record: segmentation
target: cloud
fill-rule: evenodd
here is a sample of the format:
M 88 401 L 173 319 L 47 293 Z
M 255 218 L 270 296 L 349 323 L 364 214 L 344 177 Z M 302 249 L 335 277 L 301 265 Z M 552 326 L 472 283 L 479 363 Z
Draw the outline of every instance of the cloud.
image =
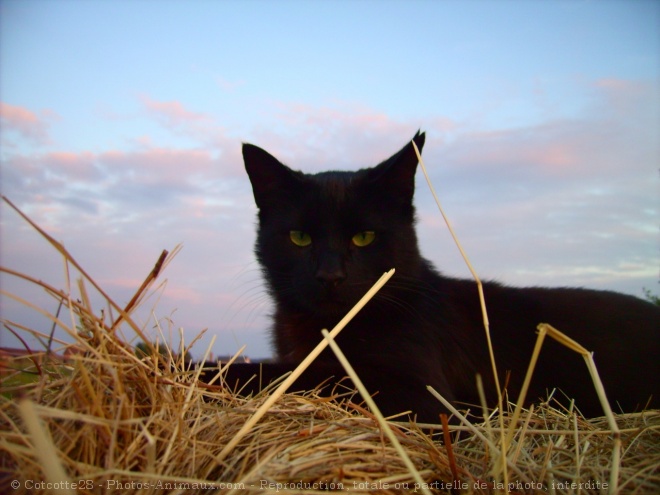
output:
M 463 133 L 436 153 L 435 158 L 454 175 L 478 182 L 483 178 L 497 182 L 533 180 L 535 187 L 552 186 L 563 184 L 610 182 L 614 179 L 649 173 L 656 168 L 658 136 L 658 125 L 655 101 L 659 103 L 657 90 L 651 86 L 622 81 L 592 84 L 591 95 L 592 103 L 584 109 L 582 115 L 574 118 L 551 118 L 540 124 L 517 128 L 506 128 L 494 131 L 481 131 L 477 129 Z
M 415 121 L 397 118 L 377 109 L 342 101 L 317 106 L 299 102 L 264 102 L 261 118 L 244 136 L 228 136 L 219 117 L 196 112 L 177 101 L 161 102 L 146 96 L 140 100 L 146 116 L 174 135 L 187 137 L 186 145 L 161 143 L 143 131 L 124 148 L 77 152 L 64 150 L 8 152 L 3 163 L 3 191 L 51 233 L 56 233 L 117 300 L 127 302 L 162 250 L 183 243 L 184 248 L 163 275 L 170 281 L 157 303 L 157 314 L 185 328 L 188 340 L 204 328 L 220 336 L 215 353 L 231 352 L 247 341 L 250 356 L 268 355 L 266 331 L 270 306 L 252 252 L 256 211 L 240 154 L 241 140 L 263 147 L 293 167 L 309 172 L 335 168 L 352 169 L 373 165 L 400 149 L 419 128 L 428 132 L 424 156 L 435 187 L 469 257 L 483 279 L 494 278 L 516 285 L 581 285 L 639 293 L 643 286 L 654 288 L 657 277 L 657 123 L 653 119 L 657 93 L 653 86 L 629 81 L 603 80 L 588 84 L 589 104 L 570 119 L 558 114 L 534 125 L 486 130 L 437 115 Z M 416 193 L 422 250 L 444 273 L 469 276 L 443 225 L 420 173 Z M 45 264 L 16 220 L 3 213 L 3 239 L 12 238 L 12 249 L 6 253 L 6 261 L 48 277 L 61 277 L 61 262 Z M 144 321 L 153 318 L 146 309 Z
M 42 110 L 39 115 L 23 107 L 12 105 L 4 102 L 0 102 L 0 115 L 3 131 L 3 145 L 6 144 L 4 132 L 14 132 L 22 138 L 34 144 L 42 145 L 49 144 L 51 141 L 49 134 L 50 123 L 58 118 L 57 114 L 49 110 Z
M 660 263 L 657 253 L 657 191 L 658 123 L 654 118 L 658 92 L 653 85 L 626 81 L 598 81 L 590 86 L 591 103 L 575 118 L 555 118 L 533 126 L 496 130 L 463 132 L 442 147 L 427 147 L 425 162 L 449 216 L 472 260 L 485 278 L 494 277 L 513 284 L 572 285 L 616 289 L 641 295 L 641 287 L 652 285 Z M 432 202 L 422 182 L 418 187 L 418 204 L 420 208 L 420 228 L 426 250 L 446 272 L 466 274 L 462 261 L 452 253 L 455 249 L 445 237 Z
M 195 112 L 179 101 L 158 101 L 147 95 L 140 95 L 139 100 L 148 117 L 154 120 L 165 129 L 177 137 L 183 137 L 194 146 L 216 155 L 219 166 L 223 169 L 223 173 L 243 174 L 242 159 L 240 152 L 240 141 L 244 138 L 240 136 L 235 137 L 228 135 L 226 128 L 220 124 L 217 118 L 205 113 Z M 154 144 L 149 136 L 143 135 L 135 138 L 135 143 L 146 148 L 154 148 Z M 168 149 L 172 144 L 168 142 L 160 146 Z
M 657 116 L 657 106 L 653 105 L 658 102 L 660 93 L 653 82 L 646 81 L 628 80 L 613 78 L 602 78 L 594 81 L 589 85 L 597 91 L 596 102 L 596 106 L 600 108 L 603 114 L 610 115 L 614 117 L 619 116 L 629 115 L 632 109 L 642 110 L 642 113 L 637 115 L 636 121 L 641 117 L 646 119 L 653 115 Z
M 276 101 L 267 106 L 265 122 L 255 128 L 251 142 L 265 149 L 292 167 L 308 172 L 315 172 L 327 169 L 353 169 L 372 166 L 389 157 L 407 143 L 420 128 L 427 131 L 430 139 L 436 139 L 444 133 L 454 129 L 455 123 L 444 117 L 411 121 L 399 120 L 385 113 L 357 103 L 338 101 L 331 105 L 315 106 L 299 102 L 282 102 Z
M 179 127 L 201 122 L 209 122 L 211 117 L 203 113 L 196 112 L 186 109 L 182 103 L 177 101 L 158 101 L 153 99 L 147 95 L 141 95 L 139 98 L 141 103 L 148 112 L 159 120 L 165 125 L 169 127 Z
M 206 219 L 229 214 L 240 207 L 236 201 L 249 198 L 249 185 L 237 179 L 242 167 L 240 163 L 230 163 L 206 149 L 180 149 L 152 148 L 132 151 L 109 150 L 98 153 L 61 151 L 37 154 L 15 154 L 3 161 L 3 193 L 34 215 L 36 220 L 54 230 L 83 228 L 80 217 L 84 218 L 83 222 L 102 222 L 108 227 L 125 229 L 130 225 L 138 225 L 142 222 L 142 228 L 156 228 L 164 222 L 178 221 L 187 217 Z M 238 148 L 240 144 L 235 141 L 234 146 Z
M 233 81 L 219 76 L 215 76 L 215 81 L 219 88 L 226 92 L 233 92 L 237 89 L 245 85 L 245 81 L 241 80 Z
M 195 149 L 172 149 L 155 147 L 147 150 L 133 151 L 112 150 L 101 153 L 97 156 L 98 166 L 104 170 L 106 175 L 114 184 L 119 186 L 123 182 L 136 184 L 142 186 L 167 189 L 179 187 L 185 189 L 193 186 L 197 178 L 211 179 L 213 175 L 222 170 L 214 170 L 213 165 L 214 159 L 212 154 L 209 150 Z

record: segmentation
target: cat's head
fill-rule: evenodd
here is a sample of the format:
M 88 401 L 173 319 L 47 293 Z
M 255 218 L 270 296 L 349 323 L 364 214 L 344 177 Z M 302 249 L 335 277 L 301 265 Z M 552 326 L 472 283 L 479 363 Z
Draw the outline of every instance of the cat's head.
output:
M 342 317 L 386 270 L 396 268 L 395 279 L 404 280 L 415 277 L 421 263 L 414 226 L 413 198 L 418 160 L 412 144 L 408 143 L 398 152 L 377 166 L 352 172 L 336 171 L 308 174 L 292 170 L 262 149 L 250 144 L 243 144 L 243 155 L 246 169 L 251 181 L 256 204 L 259 209 L 259 225 L 255 251 L 272 294 L 279 308 L 326 318 Z M 426 135 L 418 132 L 413 139 L 421 153 Z

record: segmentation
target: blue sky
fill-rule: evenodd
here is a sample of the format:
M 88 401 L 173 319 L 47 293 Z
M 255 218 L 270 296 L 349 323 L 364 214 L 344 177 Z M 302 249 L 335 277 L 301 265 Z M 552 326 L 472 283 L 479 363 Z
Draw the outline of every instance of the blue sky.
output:
M 0 70 L 2 192 L 64 244 L 118 302 L 128 301 L 161 252 L 183 242 L 184 248 L 165 273 L 168 283 L 153 308 L 158 318 L 171 318 L 173 328 L 183 327 L 188 341 L 204 328 L 210 329 L 192 354 L 200 355 L 211 334 L 217 335 L 215 353 L 229 354 L 245 343 L 249 356 L 268 356 L 268 302 L 251 252 L 256 211 L 240 157 L 240 142 L 259 144 L 295 168 L 312 171 L 335 168 L 353 169 L 372 165 L 399 149 L 420 128 L 429 133 L 424 155 L 433 180 L 461 240 L 481 276 L 516 285 L 576 285 L 641 294 L 641 288 L 658 289 L 658 168 L 660 151 L 660 4 L 652 1 L 559 2 L 491 1 L 279 2 L 19 1 L 0 1 Z M 1 205 L 1 263 L 63 286 L 61 261 L 5 205 Z M 420 175 L 416 186 L 420 236 L 424 253 L 446 274 L 469 276 L 452 245 Z M 40 326 L 35 315 L 4 297 L 1 305 L 4 317 Z M 1 277 L 4 291 L 27 291 L 11 278 Z

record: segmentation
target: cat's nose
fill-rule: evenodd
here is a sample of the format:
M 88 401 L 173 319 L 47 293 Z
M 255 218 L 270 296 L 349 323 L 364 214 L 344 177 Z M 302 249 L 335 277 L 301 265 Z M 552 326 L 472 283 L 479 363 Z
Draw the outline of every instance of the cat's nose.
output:
M 342 283 L 346 278 L 346 274 L 341 268 L 327 269 L 322 268 L 317 271 L 316 275 L 316 279 L 326 287 L 336 287 Z

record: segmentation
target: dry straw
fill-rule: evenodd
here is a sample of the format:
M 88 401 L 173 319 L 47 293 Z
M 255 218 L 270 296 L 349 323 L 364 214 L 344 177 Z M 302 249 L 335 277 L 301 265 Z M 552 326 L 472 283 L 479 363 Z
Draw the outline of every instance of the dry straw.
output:
M 3 318 L 3 332 L 14 334 L 27 350 L 27 341 L 39 340 L 44 346 L 17 357 L 3 357 L 0 402 L 0 493 L 274 493 L 317 493 L 335 490 L 362 493 L 406 493 L 425 490 L 434 493 L 658 493 L 660 486 L 660 411 L 616 415 L 606 408 L 606 418 L 587 420 L 557 405 L 551 398 L 529 410 L 504 402 L 479 424 L 466 420 L 464 413 L 445 403 L 461 424 L 421 425 L 385 420 L 369 402 L 369 391 L 336 391 L 343 404 L 318 395 L 315 390 L 302 394 L 284 393 L 292 377 L 247 399 L 224 385 L 222 368 L 211 385 L 198 382 L 199 372 L 181 358 L 196 341 L 161 354 L 155 348 L 145 357 L 134 353 L 135 340 L 153 341 L 151 333 L 138 323 L 135 312 L 154 291 L 153 284 L 174 255 L 164 252 L 127 306 L 116 304 L 62 246 L 22 213 L 23 218 L 61 254 L 66 276 L 63 290 L 32 276 L 2 266 L 5 276 L 17 277 L 46 294 L 67 311 L 50 311 L 10 292 L 1 294 L 49 318 L 52 328 L 40 329 Z M 100 294 L 107 309 L 99 312 L 91 307 L 88 286 Z M 548 326 L 540 327 L 538 351 L 545 335 L 561 339 L 561 334 Z M 341 355 L 333 340 L 340 328 L 318 339 Z M 570 342 L 584 357 L 597 378 L 589 352 Z M 66 347 L 77 350 L 66 361 L 60 357 Z M 165 342 L 163 329 L 155 325 L 160 342 Z M 362 399 L 372 408 L 370 413 L 361 405 Z M 531 380 L 535 353 L 527 377 Z
M 503 411 L 503 396 L 499 380 L 492 342 L 490 334 L 490 327 L 483 288 L 482 282 L 477 274 L 452 227 L 450 222 L 442 207 L 426 169 L 425 165 L 420 152 L 414 140 L 411 142 L 430 190 L 443 219 L 464 261 L 475 281 L 477 285 L 480 304 L 485 334 L 493 375 L 494 382 L 498 399 L 498 409 Z M 508 485 L 508 471 L 506 468 L 506 452 L 509 445 L 502 435 L 500 446 L 500 454 L 498 457 L 500 465 L 495 467 L 495 473 L 501 473 L 503 484 Z M 503 416 L 500 415 L 500 431 L 503 435 L 504 429 Z M 486 413 L 485 399 L 482 399 L 482 408 Z M 484 395 L 480 385 L 479 387 L 482 397 Z M 484 419 L 487 419 L 487 414 L 484 413 Z

